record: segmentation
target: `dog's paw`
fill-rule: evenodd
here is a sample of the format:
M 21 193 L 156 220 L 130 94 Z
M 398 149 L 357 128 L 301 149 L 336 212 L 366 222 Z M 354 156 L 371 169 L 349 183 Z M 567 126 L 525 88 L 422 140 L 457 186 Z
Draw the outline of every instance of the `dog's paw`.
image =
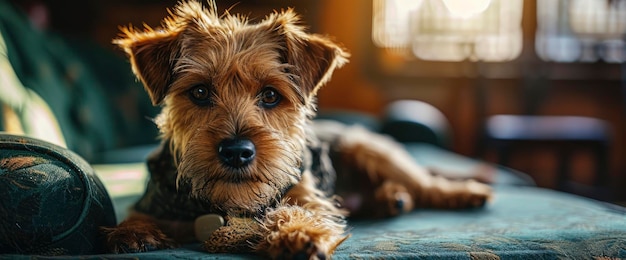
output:
M 112 228 L 102 228 L 106 236 L 106 246 L 108 251 L 112 253 L 133 253 L 150 251 L 162 249 L 174 248 L 177 246 L 175 242 L 169 238 L 159 230 L 155 228 L 147 228 L 140 226 L 130 226 L 126 225 Z
M 492 188 L 488 185 L 475 181 L 471 180 L 465 184 L 467 191 L 465 198 L 461 201 L 462 206 L 471 208 L 476 207 L 480 207 L 484 206 L 487 202 L 491 200 L 492 196 Z
M 272 259 L 325 259 L 330 258 L 336 247 L 349 237 L 344 234 L 345 225 L 339 222 L 331 216 L 310 211 L 297 206 L 285 206 L 268 213 L 262 224 L 267 233 L 265 237 L 257 247 L 257 250 L 265 251 Z
M 314 238 L 315 234 L 307 234 L 306 229 L 289 233 L 283 233 L 278 235 L 282 237 L 275 238 L 281 245 L 282 250 L 278 250 L 273 257 L 276 259 L 299 259 L 303 260 L 312 259 L 316 259 L 323 260 L 329 258 L 331 252 L 321 244 L 316 242 Z
M 377 213 L 381 214 L 385 217 L 398 215 L 409 212 L 414 209 L 414 203 L 412 198 L 405 186 L 397 183 L 388 181 L 384 183 L 376 189 L 375 194 L 375 198 L 376 202 L 380 205 L 379 210 Z
M 490 186 L 473 180 L 468 180 L 464 181 L 457 181 L 453 182 L 442 188 L 444 195 L 439 199 L 434 199 L 434 205 L 438 207 L 454 209 L 472 208 L 483 207 L 492 197 L 492 190 Z

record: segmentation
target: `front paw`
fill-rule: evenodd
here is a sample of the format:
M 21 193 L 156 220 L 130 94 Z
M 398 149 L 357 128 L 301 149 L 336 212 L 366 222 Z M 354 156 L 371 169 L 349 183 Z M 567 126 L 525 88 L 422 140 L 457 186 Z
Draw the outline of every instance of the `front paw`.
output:
M 162 249 L 174 248 L 177 246 L 175 242 L 170 239 L 155 226 L 147 224 L 141 225 L 123 225 L 112 228 L 102 228 L 106 236 L 106 246 L 109 252 L 114 253 L 131 253 L 144 252 Z
M 378 211 L 373 214 L 378 215 L 383 217 L 387 217 L 399 215 L 411 211 L 414 207 L 414 203 L 412 198 L 406 187 L 404 185 L 391 181 L 387 181 L 377 188 L 374 193 L 375 201 L 381 207 L 377 207 Z
M 285 206 L 268 213 L 262 224 L 269 233 L 265 237 L 256 249 L 264 251 L 272 258 L 277 259 L 326 259 L 330 257 L 334 251 L 336 247 L 348 237 L 344 234 L 345 224 L 332 216 L 317 212 L 313 212 L 297 206 Z
M 310 234 L 310 232 L 306 230 L 278 233 L 270 238 L 276 242 L 276 248 L 274 248 L 273 258 L 276 259 L 296 259 L 300 260 L 315 259 L 323 260 L 329 258 L 332 253 L 329 248 L 318 241 L 315 241 L 318 234 Z

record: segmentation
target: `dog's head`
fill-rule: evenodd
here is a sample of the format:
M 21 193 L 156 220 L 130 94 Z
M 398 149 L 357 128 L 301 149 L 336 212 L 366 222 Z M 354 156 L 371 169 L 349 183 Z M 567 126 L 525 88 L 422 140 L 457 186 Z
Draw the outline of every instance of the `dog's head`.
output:
M 163 111 L 156 121 L 165 139 L 169 140 L 178 162 L 178 182 L 190 185 L 192 196 L 209 201 L 226 211 L 255 212 L 272 203 L 288 188 L 299 181 L 307 125 L 315 110 L 315 97 L 318 90 L 330 77 L 334 69 L 344 64 L 348 55 L 339 46 L 322 36 L 306 33 L 292 9 L 271 14 L 258 23 L 249 23 L 247 18 L 230 14 L 218 15 L 214 3 L 207 8 L 197 1 L 181 2 L 162 23 L 162 28 L 152 29 L 147 27 L 143 29 L 122 28 L 122 37 L 113 41 L 128 53 L 134 74 L 142 81 L 154 104 L 163 106 Z

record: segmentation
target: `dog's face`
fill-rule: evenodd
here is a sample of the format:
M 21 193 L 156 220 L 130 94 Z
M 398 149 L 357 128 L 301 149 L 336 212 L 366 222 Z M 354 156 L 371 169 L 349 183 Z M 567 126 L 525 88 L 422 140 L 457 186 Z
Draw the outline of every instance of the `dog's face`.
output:
M 300 179 L 302 158 L 306 143 L 306 130 L 309 119 L 314 113 L 316 92 L 328 79 L 335 68 L 345 63 L 347 55 L 340 47 L 323 37 L 305 33 L 292 10 L 272 14 L 257 24 L 250 23 L 244 18 L 227 14 L 218 17 L 214 4 L 207 10 L 201 3 L 190 1 L 179 4 L 170 17 L 165 19 L 160 30 L 123 28 L 123 37 L 114 41 L 129 54 L 134 73 L 143 83 L 155 105 L 163 105 L 163 111 L 156 121 L 165 139 L 170 140 L 171 148 L 177 159 L 179 184 L 190 185 L 192 196 L 209 201 L 223 210 L 234 214 L 258 211 L 272 203 Z

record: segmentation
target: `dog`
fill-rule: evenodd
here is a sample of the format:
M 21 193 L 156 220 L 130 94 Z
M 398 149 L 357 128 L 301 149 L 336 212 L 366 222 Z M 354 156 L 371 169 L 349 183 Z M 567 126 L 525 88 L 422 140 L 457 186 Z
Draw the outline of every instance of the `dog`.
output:
M 178 3 L 158 29 L 123 27 L 120 38 L 114 40 L 128 55 L 133 72 L 143 84 L 153 104 L 162 106 L 162 112 L 154 119 L 161 133 L 162 144 L 148 159 L 150 178 L 145 193 L 134 206 L 129 217 L 115 227 L 105 229 L 109 251 L 120 253 L 170 248 L 200 240 L 208 252 L 252 252 L 271 258 L 325 259 L 331 257 L 337 246 L 348 238 L 347 216 L 391 217 L 422 207 L 457 209 L 483 206 L 491 197 L 490 186 L 474 181 L 454 181 L 433 175 L 416 163 L 400 145 L 389 138 L 355 126 L 347 126 L 335 122 L 315 120 L 317 91 L 331 78 L 333 71 L 346 63 L 349 56 L 344 48 L 327 37 L 307 32 L 293 9 L 275 11 L 255 24 L 243 16 L 226 13 L 219 15 L 215 3 L 205 4 L 189 0 Z

